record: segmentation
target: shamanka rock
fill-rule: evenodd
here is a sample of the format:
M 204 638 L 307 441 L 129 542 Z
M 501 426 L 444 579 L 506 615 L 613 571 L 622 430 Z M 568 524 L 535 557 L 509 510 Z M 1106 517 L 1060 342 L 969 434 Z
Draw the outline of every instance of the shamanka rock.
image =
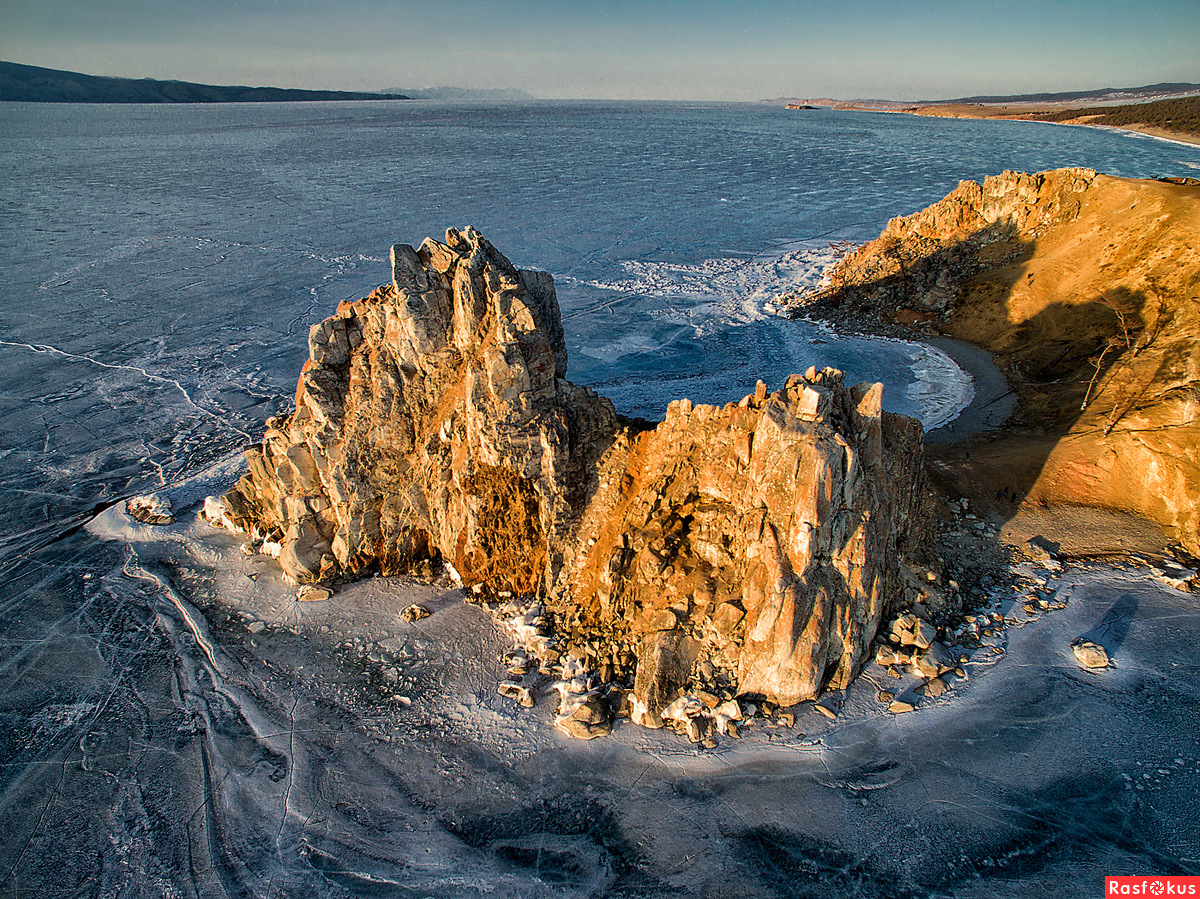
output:
M 663 726 L 663 710 L 689 690 L 756 695 L 785 706 L 847 684 L 861 666 L 882 617 L 899 608 L 906 582 L 904 567 L 925 559 L 930 525 L 919 422 L 882 411 L 880 385 L 846 385 L 837 370 L 809 371 L 771 393 L 763 384 L 739 403 L 719 408 L 677 400 L 657 427 L 619 417 L 609 401 L 565 380 L 567 355 L 553 282 L 548 274 L 518 270 L 473 229 L 447 231 L 446 241 L 392 248 L 393 281 L 313 327 L 292 415 L 270 419 L 263 442 L 246 452 L 250 470 L 228 493 L 205 504 L 209 520 L 281 545 L 278 562 L 297 583 L 324 582 L 366 571 L 401 572 L 424 560 L 443 560 L 470 592 L 536 598 L 551 629 L 553 653 L 633 688 L 634 718 L 648 726 Z M 570 730 L 595 735 L 608 727 L 603 704 L 590 700 L 571 710 Z

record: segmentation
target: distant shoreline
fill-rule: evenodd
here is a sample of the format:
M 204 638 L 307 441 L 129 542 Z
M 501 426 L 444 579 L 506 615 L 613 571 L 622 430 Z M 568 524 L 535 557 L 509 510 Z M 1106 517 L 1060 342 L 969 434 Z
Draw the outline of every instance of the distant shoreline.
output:
M 1170 140 L 1194 146 L 1200 146 L 1200 134 L 1174 131 L 1151 125 L 1136 123 L 1117 125 L 1091 122 L 1096 116 L 1088 115 L 1061 121 L 1047 121 L 1040 116 L 1062 108 L 1060 104 L 1013 104 L 998 106 L 975 104 L 933 104 L 926 106 L 910 106 L 885 109 L 875 106 L 847 103 L 839 105 L 838 109 L 873 112 L 888 111 L 933 118 L 962 118 L 1013 121 L 1032 121 L 1041 123 L 1083 126 L 1138 133 L 1157 138 Z
M 1031 104 L 1027 106 L 975 107 L 968 104 L 948 104 L 917 108 L 907 108 L 900 111 L 920 116 L 950 118 L 967 118 L 1018 121 L 1039 121 L 1050 124 L 1079 125 L 1145 134 L 1149 136 L 1173 140 L 1192 145 L 1200 145 L 1200 135 L 1192 133 L 1175 131 L 1142 123 L 1133 123 L 1125 125 L 1099 124 L 1090 121 L 1096 116 L 1086 116 L 1055 122 L 1048 122 L 1038 117 L 1053 108 Z

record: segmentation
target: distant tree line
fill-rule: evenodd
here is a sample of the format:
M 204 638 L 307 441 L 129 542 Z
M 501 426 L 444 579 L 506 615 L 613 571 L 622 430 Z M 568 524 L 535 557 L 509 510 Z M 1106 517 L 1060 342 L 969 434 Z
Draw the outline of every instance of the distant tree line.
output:
M 1041 121 L 1059 122 L 1089 116 L 1098 116 L 1089 123 L 1119 127 L 1140 124 L 1156 127 L 1183 134 L 1200 135 L 1200 96 L 1113 107 L 1076 108 L 1037 114 L 1030 117 Z

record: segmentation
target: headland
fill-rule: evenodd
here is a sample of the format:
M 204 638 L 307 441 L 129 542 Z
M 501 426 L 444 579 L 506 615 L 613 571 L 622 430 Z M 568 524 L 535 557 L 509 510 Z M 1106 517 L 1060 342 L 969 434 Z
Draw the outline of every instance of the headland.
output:
M 249 537 L 247 552 L 276 557 L 300 600 L 321 602 L 354 578 L 443 568 L 467 596 L 498 615 L 519 644 L 500 692 L 529 707 L 550 688 L 560 694 L 554 721 L 573 737 L 606 735 L 619 717 L 653 728 L 669 726 L 706 747 L 735 734 L 748 711 L 795 706 L 844 692 L 869 662 L 917 677 L 904 694 L 878 692 L 894 714 L 942 694 L 991 630 L 968 611 L 1014 562 L 1155 554 L 1161 576 L 1185 591 L 1195 584 L 1194 556 L 1200 553 L 1199 298 L 1200 186 L 1111 178 L 1082 168 L 965 182 L 933 207 L 890 222 L 879 238 L 842 257 L 819 293 L 790 297 L 789 312 L 938 342 L 988 381 L 956 433 L 923 442 L 919 422 L 881 411 L 881 385 L 847 385 L 836 370 L 810 371 L 721 408 L 677 400 L 659 425 L 622 418 L 604 398 L 566 381 L 566 350 L 553 281 L 546 273 L 518 270 L 473 228 L 392 250 L 392 281 L 312 328 L 293 413 L 269 421 L 264 441 L 246 452 L 250 473 L 204 508 L 209 521 Z M 1025 614 L 1060 608 L 1030 593 Z

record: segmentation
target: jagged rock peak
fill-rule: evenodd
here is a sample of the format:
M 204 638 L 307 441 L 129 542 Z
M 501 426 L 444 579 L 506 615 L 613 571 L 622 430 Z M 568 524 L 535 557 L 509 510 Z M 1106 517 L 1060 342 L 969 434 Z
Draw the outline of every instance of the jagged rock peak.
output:
M 406 571 L 425 560 L 443 560 L 470 591 L 540 600 L 556 637 L 537 648 L 607 681 L 632 686 L 636 718 L 651 727 L 663 724 L 663 710 L 687 690 L 701 687 L 792 703 L 848 682 L 861 663 L 886 607 L 898 604 L 908 564 L 925 551 L 929 523 L 919 422 L 883 412 L 881 385 L 844 386 L 841 372 L 810 370 L 771 394 L 762 382 L 743 401 L 720 408 L 677 400 L 655 428 L 620 418 L 609 401 L 564 379 L 568 359 L 552 277 L 517 269 L 473 229 L 447 231 L 446 240 L 392 248 L 392 282 L 312 327 L 293 414 L 269 420 L 263 443 L 246 451 L 250 471 L 222 498 L 209 500 L 206 515 L 276 551 L 285 575 L 299 583 L 327 582 L 375 567 L 383 573 Z
M 519 592 L 538 592 L 556 573 L 546 543 L 556 541 L 572 511 L 568 498 L 604 435 L 617 430 L 612 404 L 563 380 L 567 357 L 553 280 L 548 274 L 518 270 L 474 229 L 448 230 L 445 243 L 427 240 L 417 249 L 400 244 L 392 249 L 393 281 L 357 302 L 343 302 L 334 315 L 310 329 L 309 354 L 297 386 L 295 413 L 270 420 L 262 444 L 247 451 L 250 471 L 224 498 L 220 519 L 244 531 L 276 534 L 282 546 L 280 561 L 286 574 L 301 584 L 354 573 L 374 564 L 386 573 L 406 570 L 416 561 L 436 554 L 452 564 L 465 579 Z M 510 551 L 519 555 L 510 566 L 500 562 Z

